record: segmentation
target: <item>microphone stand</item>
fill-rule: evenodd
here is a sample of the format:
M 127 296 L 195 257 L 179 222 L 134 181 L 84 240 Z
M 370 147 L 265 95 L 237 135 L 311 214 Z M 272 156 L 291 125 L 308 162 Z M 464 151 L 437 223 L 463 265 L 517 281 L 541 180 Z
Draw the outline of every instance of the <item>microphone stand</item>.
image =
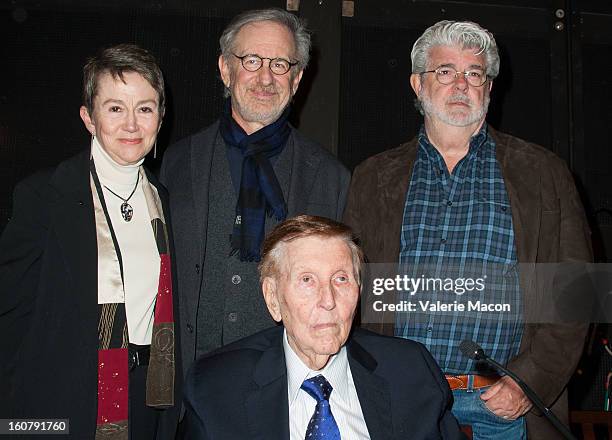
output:
M 480 361 L 481 360 L 492 365 L 513 379 L 518 384 L 525 394 L 530 400 L 546 417 L 567 440 L 577 440 L 570 431 L 542 401 L 532 389 L 526 384 L 515 374 L 482 352 Z

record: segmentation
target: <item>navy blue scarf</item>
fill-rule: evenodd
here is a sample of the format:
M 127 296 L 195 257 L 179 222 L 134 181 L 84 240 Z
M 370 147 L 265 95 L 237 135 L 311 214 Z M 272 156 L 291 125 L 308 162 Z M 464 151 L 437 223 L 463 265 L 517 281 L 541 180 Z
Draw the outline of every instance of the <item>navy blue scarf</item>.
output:
M 287 215 L 287 209 L 282 190 L 269 159 L 279 155 L 282 151 L 290 133 L 290 128 L 287 121 L 290 110 L 289 106 L 275 122 L 249 135 L 236 123 L 231 114 L 231 98 L 226 101 L 219 125 L 220 133 L 226 144 L 237 148 L 242 156 L 239 193 L 235 219 L 231 239 L 232 254 L 239 253 L 240 261 L 260 261 L 261 253 L 261 247 L 265 234 L 265 220 L 266 214 L 275 217 L 277 221 L 284 221 Z M 230 169 L 241 165 L 236 161 L 230 161 Z

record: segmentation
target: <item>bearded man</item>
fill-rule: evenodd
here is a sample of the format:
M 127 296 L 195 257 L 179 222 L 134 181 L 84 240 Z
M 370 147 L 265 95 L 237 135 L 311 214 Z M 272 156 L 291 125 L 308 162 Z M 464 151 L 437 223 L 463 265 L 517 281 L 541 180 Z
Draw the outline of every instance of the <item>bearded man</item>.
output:
M 571 174 L 564 163 L 549 150 L 495 130 L 485 122 L 493 81 L 499 71 L 499 56 L 493 35 L 476 23 L 441 21 L 428 28 L 413 46 L 411 83 L 425 121 L 416 139 L 368 159 L 354 171 L 344 221 L 357 232 L 369 262 L 432 268 L 444 279 L 451 269 L 495 265 L 503 270 L 496 289 L 491 289 L 492 300 L 512 304 L 514 314 L 503 319 L 484 314 L 414 317 L 407 313 L 380 314 L 377 325 L 370 319 L 370 328 L 424 343 L 445 373 L 454 395 L 453 412 L 461 425 L 470 425 L 475 439 L 525 439 L 555 439 L 560 437 L 541 415 L 531 410 L 532 404 L 514 380 L 481 367 L 459 351 L 462 340 L 474 340 L 494 359 L 519 375 L 567 423 L 567 401 L 564 389 L 579 358 L 586 329 L 584 325 L 527 323 L 523 312 L 552 292 L 529 285 L 526 273 L 518 269 L 518 263 L 548 263 L 588 261 L 592 258 L 589 230 Z
M 265 233 L 287 217 L 308 213 L 338 220 L 344 210 L 350 174 L 327 150 L 307 139 L 288 123 L 291 99 L 296 92 L 309 58 L 310 36 L 302 22 L 295 15 L 279 9 L 245 11 L 231 21 L 220 37 L 221 54 L 218 60 L 220 75 L 226 89 L 227 101 L 219 121 L 170 147 L 164 156 L 160 174 L 162 182 L 169 190 L 176 254 L 181 325 L 183 365 L 187 370 L 195 358 L 228 343 L 275 325 L 268 313 L 258 281 L 257 263 Z

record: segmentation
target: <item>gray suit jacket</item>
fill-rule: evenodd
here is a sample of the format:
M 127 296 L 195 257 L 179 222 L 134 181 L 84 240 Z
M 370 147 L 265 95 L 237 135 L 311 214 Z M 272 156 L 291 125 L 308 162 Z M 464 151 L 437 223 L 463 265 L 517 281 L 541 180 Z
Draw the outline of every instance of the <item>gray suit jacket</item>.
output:
M 204 263 L 207 252 L 207 243 L 209 184 L 213 173 L 212 158 L 215 143 L 219 135 L 217 122 L 203 130 L 174 144 L 164 155 L 159 178 L 169 191 L 176 251 L 175 260 L 177 265 L 181 328 L 183 368 L 185 373 L 195 358 L 197 321 Z M 351 174 L 335 157 L 322 147 L 302 136 L 294 127 L 290 135 L 294 149 L 288 194 L 284 194 L 288 207 L 288 215 L 309 214 L 340 219 L 344 210 Z M 258 285 L 253 287 L 253 307 L 260 302 Z

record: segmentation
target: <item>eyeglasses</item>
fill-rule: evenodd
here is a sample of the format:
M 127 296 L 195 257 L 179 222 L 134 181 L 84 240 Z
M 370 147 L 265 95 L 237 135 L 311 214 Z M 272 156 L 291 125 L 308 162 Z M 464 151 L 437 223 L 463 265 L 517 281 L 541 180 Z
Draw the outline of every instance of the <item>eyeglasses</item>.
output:
M 263 66 L 263 60 L 269 60 L 269 68 L 274 75 L 284 75 L 294 66 L 298 64 L 298 62 L 291 62 L 283 58 L 271 58 L 263 57 L 253 54 L 248 54 L 243 56 L 233 55 L 237 58 L 241 60 L 241 63 L 244 69 L 250 72 L 258 71 Z
M 448 85 L 455 81 L 459 74 L 463 74 L 469 85 L 476 87 L 480 87 L 487 81 L 488 77 L 482 69 L 473 69 L 462 72 L 450 67 L 439 67 L 438 69 L 422 72 L 423 73 L 435 73 L 438 82 L 444 85 Z

